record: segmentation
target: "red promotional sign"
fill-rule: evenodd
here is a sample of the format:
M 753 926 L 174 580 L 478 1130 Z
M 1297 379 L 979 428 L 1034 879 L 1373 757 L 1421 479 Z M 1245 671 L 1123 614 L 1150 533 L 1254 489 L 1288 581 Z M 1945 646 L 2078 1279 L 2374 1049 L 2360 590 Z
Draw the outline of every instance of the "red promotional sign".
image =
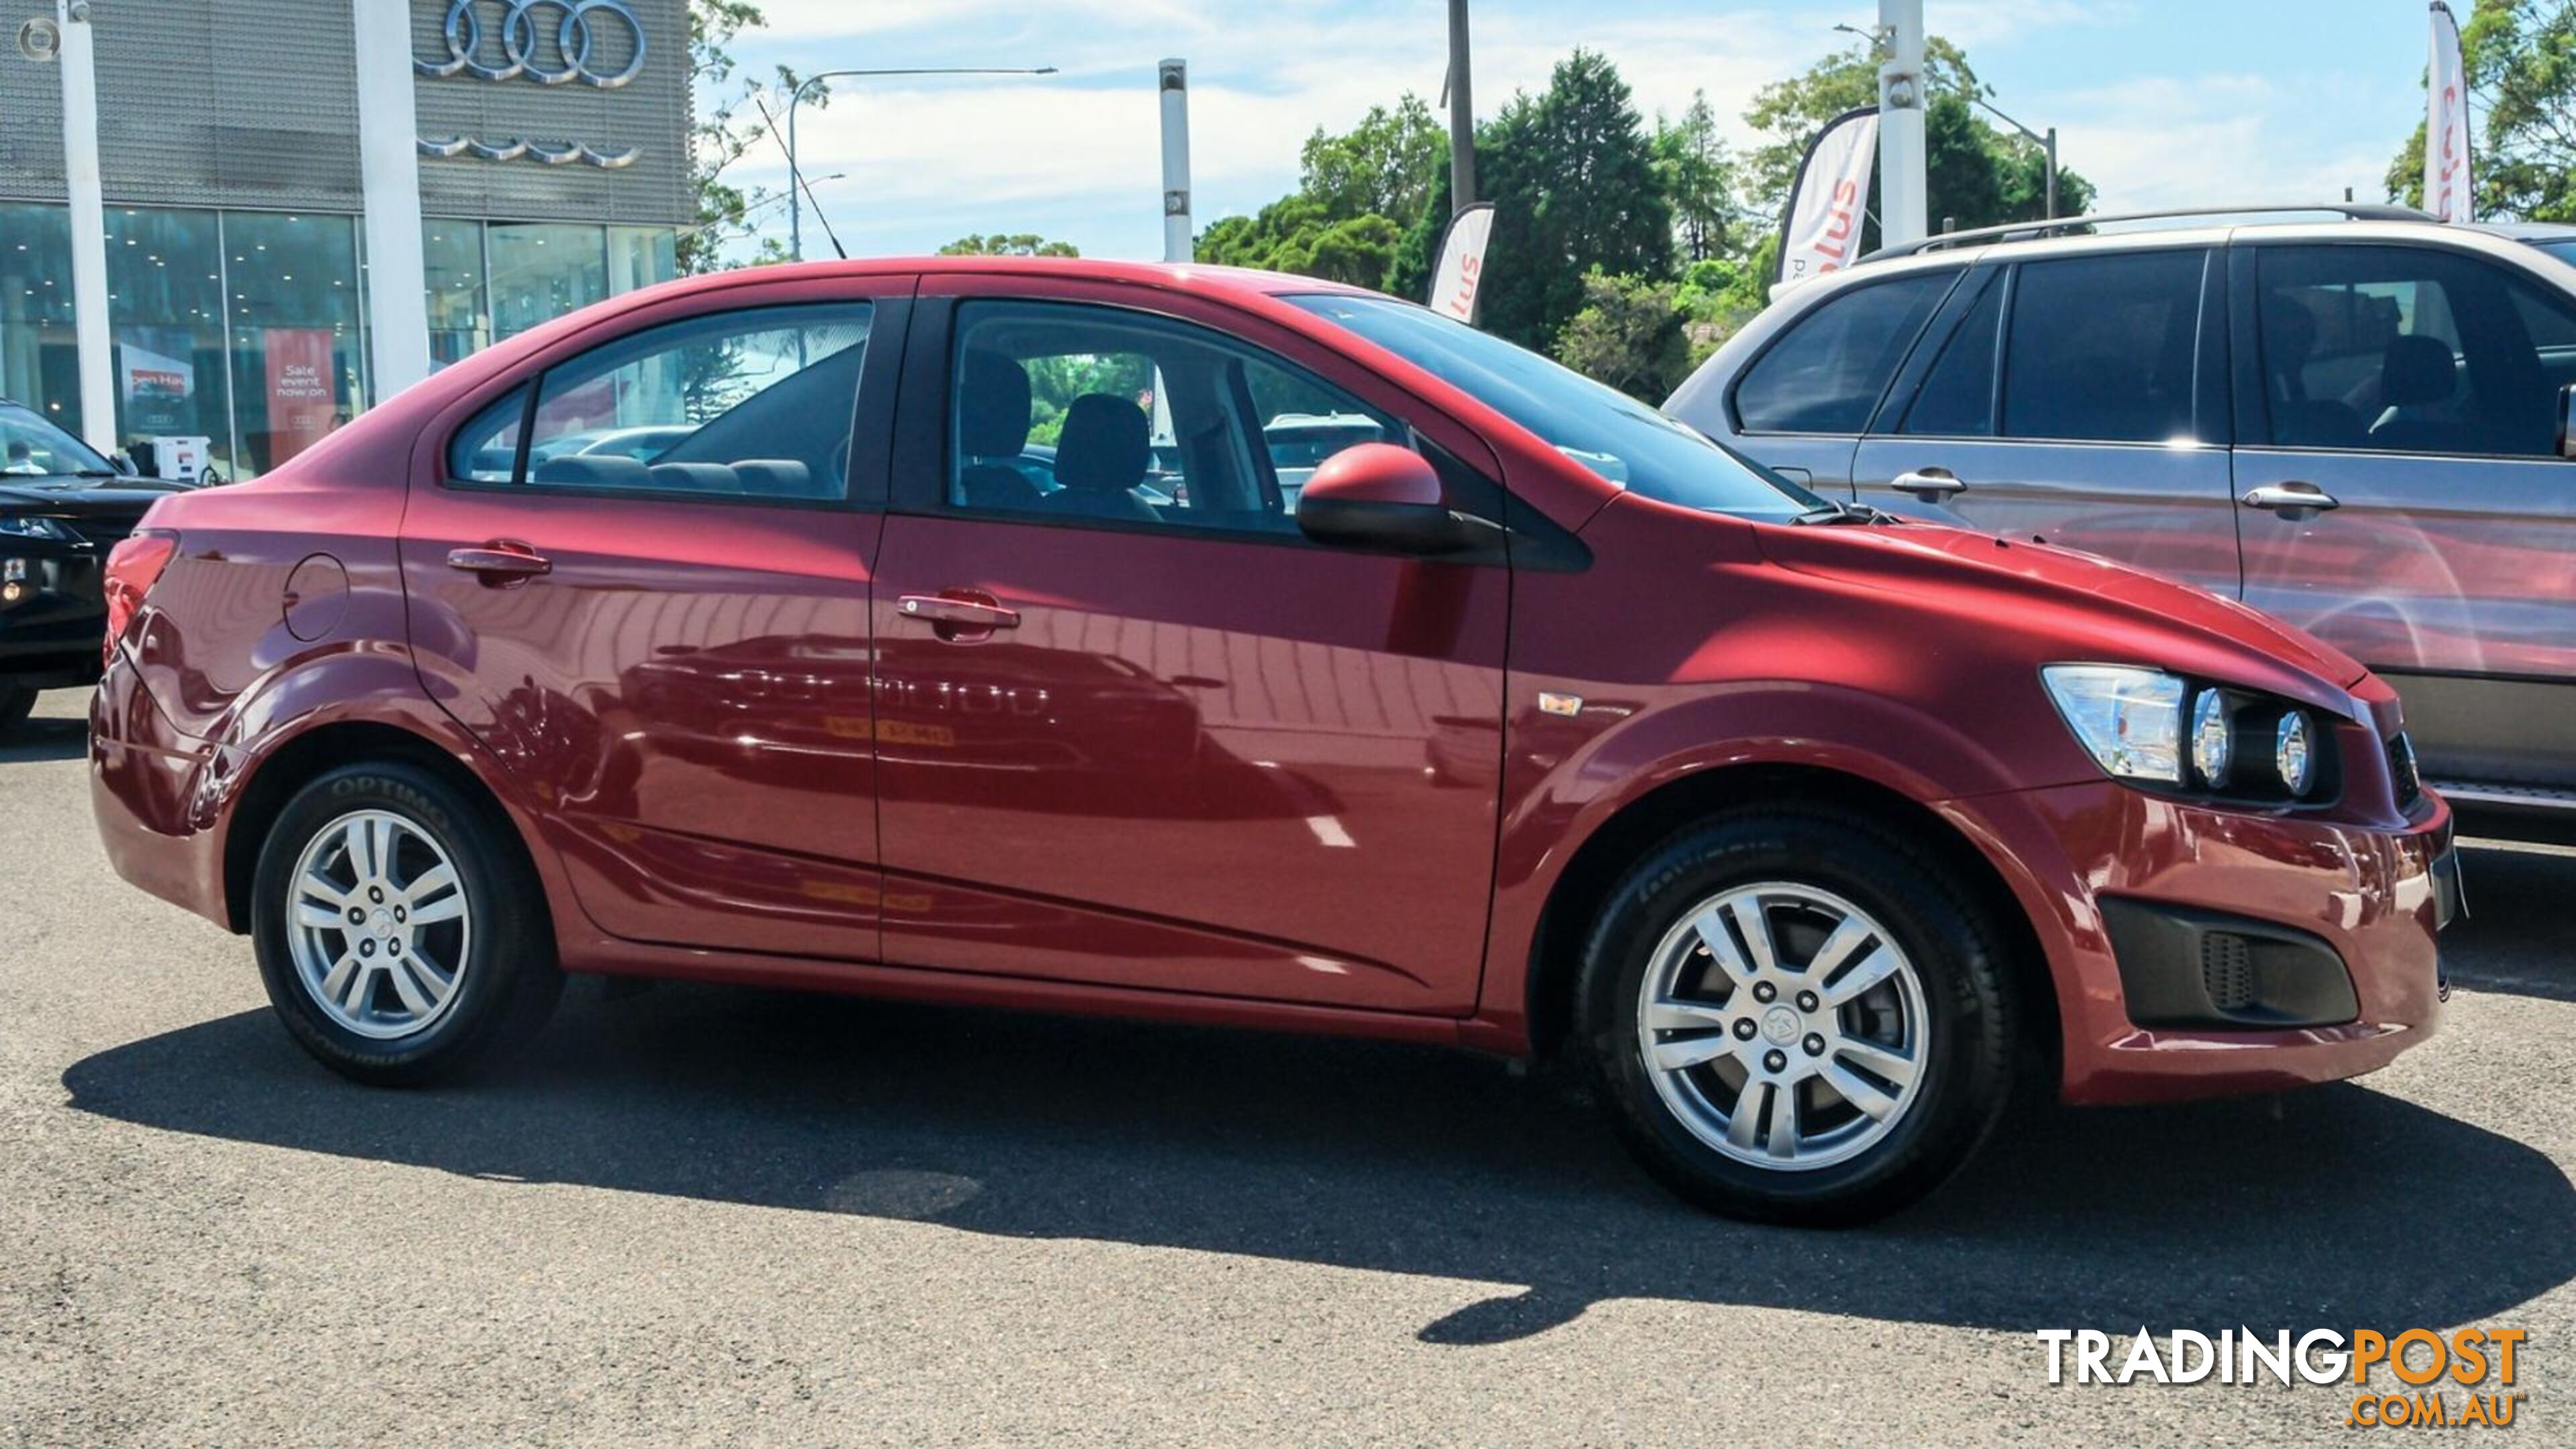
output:
M 301 328 L 269 328 L 263 334 L 263 349 L 266 360 L 267 410 L 271 443 L 267 467 L 280 466 L 329 434 L 337 423 L 333 369 L 333 335 L 329 329 Z

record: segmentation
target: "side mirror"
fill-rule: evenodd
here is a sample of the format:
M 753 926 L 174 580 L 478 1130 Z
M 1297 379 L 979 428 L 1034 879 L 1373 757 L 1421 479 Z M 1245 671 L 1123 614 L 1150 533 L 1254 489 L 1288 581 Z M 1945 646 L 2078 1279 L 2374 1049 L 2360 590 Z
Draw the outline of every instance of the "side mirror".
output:
M 1299 495 L 1295 519 L 1304 535 L 1321 544 L 1428 556 L 1459 551 L 1472 542 L 1472 525 L 1447 508 L 1439 475 L 1428 460 L 1412 450 L 1382 442 L 1353 446 L 1331 456 L 1314 471 Z
M 2559 398 L 2557 429 L 2558 450 L 2562 457 L 2576 459 L 2576 383 L 2562 389 Z

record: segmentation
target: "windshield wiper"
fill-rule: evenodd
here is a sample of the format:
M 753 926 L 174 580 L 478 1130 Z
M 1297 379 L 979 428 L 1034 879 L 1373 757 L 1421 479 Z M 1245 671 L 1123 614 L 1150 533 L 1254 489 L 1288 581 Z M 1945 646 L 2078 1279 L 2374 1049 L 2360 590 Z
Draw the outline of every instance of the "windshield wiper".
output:
M 1898 522 L 1896 516 L 1871 506 L 1825 498 L 1820 507 L 1798 514 L 1791 520 L 1793 524 L 1819 526 L 1845 524 L 1872 525 Z

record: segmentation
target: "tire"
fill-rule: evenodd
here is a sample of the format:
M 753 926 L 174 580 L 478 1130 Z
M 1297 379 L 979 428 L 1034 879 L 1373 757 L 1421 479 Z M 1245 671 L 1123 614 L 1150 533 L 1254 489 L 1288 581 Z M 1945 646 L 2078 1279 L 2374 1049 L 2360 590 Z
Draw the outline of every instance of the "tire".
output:
M 22 687 L 0 688 L 0 736 L 5 736 L 15 731 L 29 716 L 36 701 L 38 690 Z
M 344 766 L 316 778 L 285 804 L 263 844 L 255 872 L 252 923 L 255 950 L 270 1001 L 288 1034 L 324 1065 L 372 1086 L 411 1086 L 455 1079 L 537 1030 L 562 991 L 546 899 L 516 833 L 494 807 L 413 764 L 387 761 Z
M 1913 1204 L 1955 1174 L 1992 1130 L 2011 1097 L 2018 1013 L 2002 930 L 1936 853 L 1863 815 L 1824 808 L 1765 806 L 1732 811 L 1675 834 L 1635 866 L 1612 892 L 1589 937 L 1578 983 L 1577 1031 L 1601 1100 L 1623 1142 L 1651 1174 L 1684 1199 L 1731 1218 L 1814 1227 L 1850 1226 Z

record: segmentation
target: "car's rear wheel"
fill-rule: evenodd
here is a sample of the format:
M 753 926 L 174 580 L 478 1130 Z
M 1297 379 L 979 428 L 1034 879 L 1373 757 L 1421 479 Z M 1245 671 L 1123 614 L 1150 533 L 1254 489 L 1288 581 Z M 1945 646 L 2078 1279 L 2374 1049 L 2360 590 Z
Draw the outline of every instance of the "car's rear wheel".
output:
M 254 881 L 253 940 L 270 1000 L 290 1034 L 320 1061 L 355 1079 L 382 1085 L 415 1085 L 453 1076 L 540 1025 L 561 990 L 542 891 L 510 829 L 488 805 L 414 764 L 384 762 L 341 767 L 310 782 L 282 809 L 262 849 Z
M 5 735 L 13 731 L 28 718 L 36 701 L 37 691 L 31 688 L 17 687 L 0 687 L 0 735 Z
M 1761 808 L 1721 816 L 1670 839 L 1624 878 L 1597 921 L 1583 967 L 1579 1020 L 1604 1100 L 1623 1139 L 1649 1170 L 1685 1198 L 1733 1217 L 1821 1226 L 1867 1221 L 1913 1202 L 1955 1173 L 1994 1124 L 2008 1099 L 2015 1013 L 2001 933 L 1942 860 L 1902 835 L 1843 812 Z

